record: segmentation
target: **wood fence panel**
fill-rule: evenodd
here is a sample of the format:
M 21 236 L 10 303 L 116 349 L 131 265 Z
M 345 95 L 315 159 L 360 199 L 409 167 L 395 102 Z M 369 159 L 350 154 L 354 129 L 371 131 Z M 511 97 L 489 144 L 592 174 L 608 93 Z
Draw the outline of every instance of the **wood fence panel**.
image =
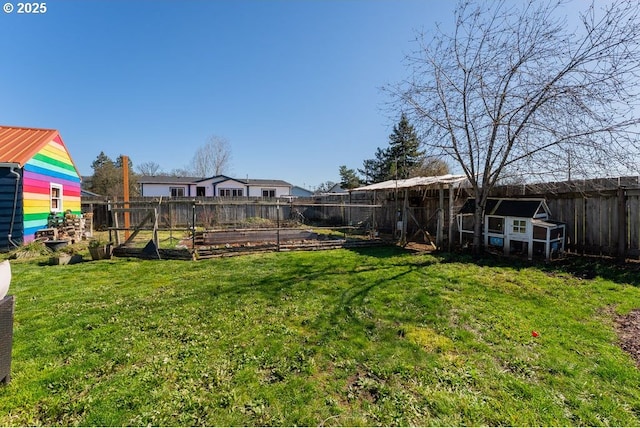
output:
M 627 195 L 627 228 L 628 232 L 627 245 L 627 252 L 630 257 L 638 257 L 640 254 L 640 195 Z
M 585 251 L 591 254 L 601 254 L 605 249 L 603 243 L 603 231 L 606 226 L 606 219 L 603 219 L 600 215 L 600 206 L 603 201 L 597 197 L 584 198 L 584 217 L 583 221 L 584 227 L 584 251 Z
M 612 195 L 602 197 L 603 203 L 603 207 L 606 207 L 606 232 L 608 236 L 605 254 L 613 256 L 618 254 L 618 229 L 619 213 L 617 197 L 615 194 Z

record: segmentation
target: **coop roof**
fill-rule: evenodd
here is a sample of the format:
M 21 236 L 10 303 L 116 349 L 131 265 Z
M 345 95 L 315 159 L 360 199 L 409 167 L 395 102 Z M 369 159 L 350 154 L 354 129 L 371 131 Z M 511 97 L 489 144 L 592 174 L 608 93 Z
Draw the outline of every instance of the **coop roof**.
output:
M 448 175 L 425 177 L 417 177 L 400 180 L 390 180 L 353 189 L 351 191 L 364 191 L 387 190 L 403 189 L 408 188 L 430 187 L 434 187 L 441 184 L 450 184 L 459 187 L 464 185 L 467 181 L 466 175 L 458 175 L 446 174 Z
M 491 198 L 486 201 L 485 212 L 486 215 L 491 215 L 507 217 L 514 217 L 533 218 L 542 214 L 548 215 L 549 211 L 543 199 L 497 199 Z M 467 200 L 460 210 L 460 214 L 469 214 L 474 213 L 476 204 L 474 197 Z

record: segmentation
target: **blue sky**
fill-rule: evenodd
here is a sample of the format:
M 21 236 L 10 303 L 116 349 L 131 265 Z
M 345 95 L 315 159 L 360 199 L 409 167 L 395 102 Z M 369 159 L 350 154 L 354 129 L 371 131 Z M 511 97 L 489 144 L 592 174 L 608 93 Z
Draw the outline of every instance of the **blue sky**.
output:
M 91 175 L 91 165 L 101 150 L 113 158 L 126 153 L 135 165 L 153 160 L 165 171 L 188 166 L 197 148 L 204 145 L 212 134 L 228 138 L 233 156 L 230 176 L 281 179 L 310 189 L 327 180 L 338 181 L 338 167 L 343 164 L 351 168 L 360 168 L 364 159 L 372 157 L 377 147 L 387 146 L 389 134 L 398 118 L 385 106 L 389 99 L 379 88 L 407 76 L 402 58 L 413 49 L 415 30 L 429 30 L 437 22 L 450 23 L 455 2 L 443 0 L 320 0 L 316 1 L 180 0 L 55 0 L 46 2 L 47 11 L 41 16 L 0 12 L 0 124 L 58 129 L 82 175 Z

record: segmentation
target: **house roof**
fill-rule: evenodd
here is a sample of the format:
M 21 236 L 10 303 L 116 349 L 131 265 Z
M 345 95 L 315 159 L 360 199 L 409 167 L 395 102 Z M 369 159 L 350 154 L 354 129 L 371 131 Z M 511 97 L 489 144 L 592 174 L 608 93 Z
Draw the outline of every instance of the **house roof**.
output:
M 165 176 L 142 176 L 137 179 L 138 183 L 149 184 L 194 184 L 204 179 L 201 177 L 187 177 Z
M 20 127 L 0 126 L 0 162 L 13 163 L 18 164 L 21 168 L 46 145 L 58 135 L 58 131 L 50 129 L 24 128 Z
M 278 186 L 291 187 L 292 185 L 284 180 L 262 179 L 247 179 L 243 180 L 237 180 L 243 182 L 249 185 L 264 186 Z
M 489 215 L 530 218 L 535 217 L 539 212 L 541 205 L 546 212 L 545 204 L 543 199 L 499 199 L 489 198 L 486 203 L 485 210 L 485 215 Z M 472 214 L 475 210 L 475 198 L 470 198 L 465 203 L 460 210 L 460 214 Z
M 233 181 L 247 185 L 254 186 L 278 186 L 291 187 L 291 184 L 287 182 L 282 180 L 268 179 L 241 179 L 237 178 L 225 177 L 225 179 L 218 182 Z
M 263 179 L 239 179 L 222 175 L 209 177 L 186 177 L 164 176 L 140 176 L 137 183 L 148 184 L 196 184 L 205 181 L 211 180 L 216 183 L 232 180 L 246 185 L 263 186 L 282 186 L 291 187 L 291 184 L 283 180 Z

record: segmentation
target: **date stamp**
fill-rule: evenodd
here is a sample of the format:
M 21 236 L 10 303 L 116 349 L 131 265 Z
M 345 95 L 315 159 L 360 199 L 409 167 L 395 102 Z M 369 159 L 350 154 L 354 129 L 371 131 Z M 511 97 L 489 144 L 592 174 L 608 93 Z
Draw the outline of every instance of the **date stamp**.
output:
M 14 12 L 17 14 L 45 14 L 47 11 L 47 4 L 44 2 L 20 2 L 16 3 L 6 2 L 3 6 L 3 10 L 5 14 L 10 14 Z

